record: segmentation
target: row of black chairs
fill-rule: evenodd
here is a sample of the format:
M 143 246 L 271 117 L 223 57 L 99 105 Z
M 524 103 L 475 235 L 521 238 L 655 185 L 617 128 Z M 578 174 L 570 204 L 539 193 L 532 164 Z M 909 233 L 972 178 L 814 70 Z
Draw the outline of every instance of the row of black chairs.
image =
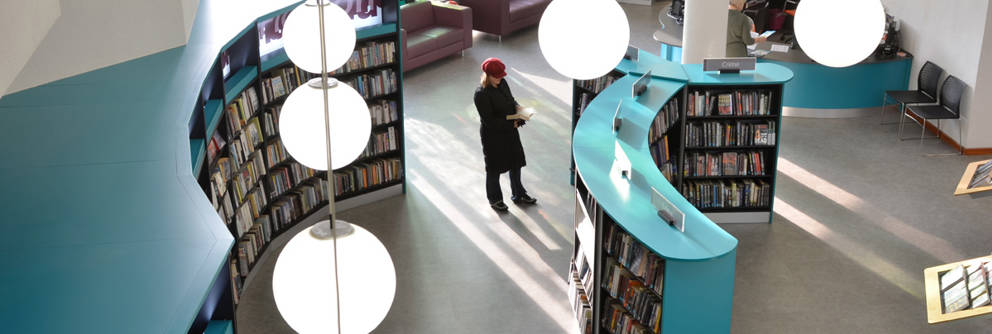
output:
M 918 90 L 886 91 L 883 98 L 880 124 L 894 124 L 895 122 L 885 123 L 884 114 L 886 102 L 891 99 L 899 103 L 901 114 L 899 122 L 899 136 L 901 140 L 913 139 L 913 137 L 903 138 L 902 133 L 906 116 L 911 115 L 910 119 L 921 125 L 920 141 L 930 138 L 939 138 L 940 120 L 945 119 L 960 119 L 960 106 L 965 87 L 964 82 L 952 75 L 948 76 L 939 87 L 941 77 L 945 73 L 942 68 L 928 60 L 921 69 L 918 78 Z M 937 120 L 938 135 L 933 137 L 925 137 L 927 120 Z M 958 145 L 962 150 L 958 152 L 963 154 L 963 144 L 961 140 L 961 127 L 959 123 L 958 130 Z

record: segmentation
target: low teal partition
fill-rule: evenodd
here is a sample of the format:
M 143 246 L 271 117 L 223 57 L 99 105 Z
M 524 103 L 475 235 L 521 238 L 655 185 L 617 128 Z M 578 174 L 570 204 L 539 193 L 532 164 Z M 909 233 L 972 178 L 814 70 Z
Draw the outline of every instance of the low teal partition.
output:
M 789 91 L 783 102 L 783 106 L 795 108 L 832 109 L 869 108 L 881 106 L 883 94 L 887 90 L 907 90 L 913 58 L 902 58 L 893 60 L 858 64 L 844 68 L 834 68 L 810 62 L 794 62 L 759 58 L 759 62 L 781 65 L 794 73 L 795 79 L 785 84 L 785 90 Z

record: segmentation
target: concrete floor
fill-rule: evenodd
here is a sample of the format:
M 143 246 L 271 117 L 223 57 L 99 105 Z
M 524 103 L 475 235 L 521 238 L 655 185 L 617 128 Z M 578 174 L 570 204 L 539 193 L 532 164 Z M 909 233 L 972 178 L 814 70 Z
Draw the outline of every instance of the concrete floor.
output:
M 496 41 L 495 37 L 476 32 L 475 45 L 462 56 L 450 57 L 405 74 L 407 194 L 340 213 L 342 218 L 367 228 L 387 246 L 397 270 L 397 291 L 390 313 L 374 333 L 566 333 L 573 327 L 565 281 L 572 244 L 573 193 L 568 183 L 571 82 L 551 69 L 540 54 L 536 26 Z M 992 201 L 991 195 L 951 196 L 966 163 L 988 157 L 932 156 L 923 153 L 953 153 L 948 146 L 933 140 L 923 143 L 896 140 L 896 126 L 879 126 L 875 118 L 845 119 L 784 119 L 773 223 L 722 226 L 739 239 L 732 331 L 738 333 L 988 333 L 989 318 L 976 318 L 935 326 L 927 325 L 923 297 L 922 269 L 934 265 L 987 254 L 992 250 L 987 213 Z M 508 79 L 518 102 L 538 108 L 539 114 L 520 131 L 530 165 L 523 169 L 524 184 L 540 203 L 534 207 L 511 206 L 509 214 L 497 215 L 487 206 L 477 116 L 471 96 L 478 83 L 480 62 L 489 57 L 501 57 L 508 66 Z M 271 276 L 275 258 L 292 232 L 275 241 L 248 281 L 237 315 L 239 333 L 293 333 L 278 314 L 272 299 Z M 661 2 L 650 8 L 624 5 L 631 23 L 631 44 L 656 53 L 659 45 L 651 39 Z M 508 181 L 503 177 L 504 194 L 509 195 Z M 919 132 L 915 123 L 907 131 Z

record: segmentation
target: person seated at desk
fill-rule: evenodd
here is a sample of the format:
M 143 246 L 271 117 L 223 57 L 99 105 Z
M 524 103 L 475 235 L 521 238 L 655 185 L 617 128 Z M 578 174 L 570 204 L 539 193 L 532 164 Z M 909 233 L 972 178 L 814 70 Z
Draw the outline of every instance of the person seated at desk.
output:
M 729 0 L 729 7 L 727 31 L 727 36 L 726 57 L 747 57 L 747 45 L 765 41 L 766 37 L 760 37 L 752 38 L 751 33 L 753 29 L 753 23 L 750 18 L 742 12 L 744 8 L 745 0 Z

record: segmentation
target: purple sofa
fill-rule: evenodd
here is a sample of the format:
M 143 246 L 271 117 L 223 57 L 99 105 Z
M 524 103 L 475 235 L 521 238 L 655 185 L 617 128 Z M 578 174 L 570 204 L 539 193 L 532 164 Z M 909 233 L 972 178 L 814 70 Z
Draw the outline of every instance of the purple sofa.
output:
M 546 8 L 552 0 L 460 0 L 459 4 L 472 8 L 474 29 L 502 37 L 523 28 L 538 24 Z
M 404 71 L 408 71 L 444 57 L 457 53 L 472 46 L 472 12 L 471 8 L 456 5 L 427 2 L 405 4 L 401 8 L 403 65 Z

